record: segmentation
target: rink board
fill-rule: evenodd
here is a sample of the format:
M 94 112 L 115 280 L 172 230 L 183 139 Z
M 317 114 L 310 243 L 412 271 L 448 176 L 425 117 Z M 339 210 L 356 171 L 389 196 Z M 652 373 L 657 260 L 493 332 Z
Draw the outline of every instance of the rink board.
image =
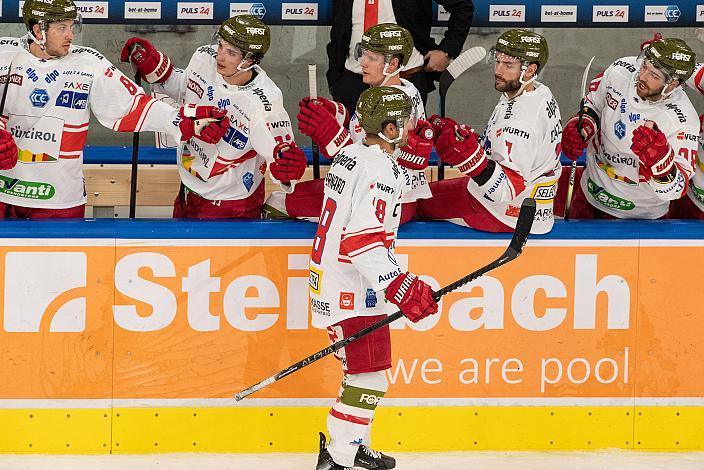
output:
M 339 388 L 340 373 L 337 361 L 328 357 L 235 405 L 232 394 L 327 345 L 326 334 L 309 326 L 307 261 L 314 225 L 305 223 L 134 221 L 94 220 L 69 222 L 6 222 L 0 242 L 0 303 L 3 307 L 0 334 L 0 452 L 57 453 L 149 452 L 291 452 L 315 450 L 317 431 L 325 429 L 326 413 Z M 704 321 L 700 314 L 704 292 L 697 284 L 700 266 L 704 266 L 704 228 L 693 222 L 606 222 L 558 223 L 550 236 L 532 237 L 521 258 L 442 299 L 441 313 L 415 325 L 401 323 L 392 327 L 393 355 L 389 392 L 376 414 L 373 436 L 375 447 L 391 451 L 597 449 L 704 450 Z M 506 246 L 508 236 L 483 234 L 442 223 L 417 223 L 402 227 L 397 248 L 399 262 L 438 288 L 495 259 Z

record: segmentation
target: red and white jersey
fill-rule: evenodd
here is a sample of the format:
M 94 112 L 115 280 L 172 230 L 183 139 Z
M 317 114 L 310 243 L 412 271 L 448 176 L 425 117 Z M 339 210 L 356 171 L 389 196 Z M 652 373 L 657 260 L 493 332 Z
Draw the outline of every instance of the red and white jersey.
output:
M 432 196 L 424 171 L 420 170 L 413 170 L 399 165 L 399 167 L 403 175 L 404 189 L 403 202 L 413 202 L 419 199 L 426 199 Z M 392 86 L 402 91 L 411 98 L 412 104 L 412 121 L 427 120 L 421 95 L 413 83 L 405 79 L 401 79 L 401 84 Z M 352 140 L 355 143 L 362 142 L 366 135 L 359 122 L 357 115 L 355 111 L 350 119 L 349 128 Z
M 562 128 L 559 107 L 550 89 L 544 84 L 533 82 L 535 89 L 521 94 L 510 101 L 503 93 L 493 112 L 480 140 L 488 158 L 496 162 L 495 170 L 487 182 L 480 186 L 470 177 L 467 190 L 498 220 L 511 227 L 515 227 L 522 202 L 527 197 L 536 198 L 537 208 L 532 233 L 540 234 L 549 232 L 554 225 L 553 203 L 561 170 L 560 157 Z
M 0 202 L 27 207 L 57 209 L 73 207 L 86 203 L 86 195 L 82 168 L 84 147 L 88 133 L 90 112 L 106 127 L 122 132 L 149 131 L 167 132 L 176 139 L 180 139 L 177 116 L 177 110 L 148 96 L 101 54 L 92 48 L 73 46 L 65 57 L 53 59 L 41 59 L 28 52 L 27 36 L 20 38 L 0 38 L 0 75 L 3 87 L 11 65 L 6 102 L 2 117 L 2 125 L 13 135 L 19 151 L 18 163 L 12 170 L 0 171 Z
M 687 192 L 688 196 L 700 210 L 704 211 L 704 163 L 702 153 L 698 152 L 695 161 L 694 174 L 691 179 Z M 698 63 L 694 73 L 687 82 L 688 86 L 697 90 L 704 96 L 704 63 Z M 704 115 L 700 115 L 700 130 L 699 135 L 700 151 L 704 151 L 704 129 L 702 122 Z
M 378 145 L 368 146 L 358 143 L 347 146 L 337 154 L 325 179 L 324 202 L 315 237 L 311 257 L 309 283 L 314 326 L 322 328 L 354 316 L 380 315 L 387 312 L 387 305 L 382 291 L 402 271 L 394 257 L 394 244 L 400 220 L 401 205 L 400 200 L 403 184 L 399 168 L 392 156 L 382 151 Z
M 248 198 L 262 182 L 267 165 L 274 160 L 274 149 L 278 143 L 294 141 L 289 114 L 284 110 L 282 92 L 259 66 L 254 66 L 255 77 L 248 84 L 241 86 L 228 84 L 217 71 L 214 47 L 206 45 L 197 49 L 185 70 L 175 68 L 166 82 L 156 89 L 165 93 L 182 105 L 191 104 L 216 106 L 227 110 L 232 125 L 222 140 L 215 144 L 208 144 L 198 139 L 192 139 L 178 148 L 178 167 L 183 185 L 209 200 L 234 200 Z M 290 191 L 294 185 L 281 185 L 285 190 Z
M 592 81 L 586 104 L 600 116 L 599 131 L 587 148 L 587 165 L 581 180 L 581 187 L 588 201 L 601 211 L 619 218 L 656 219 L 668 213 L 670 201 L 683 196 L 693 173 L 697 151 L 699 124 L 697 113 L 683 89 L 679 87 L 669 96 L 656 102 L 641 99 L 637 94 L 636 88 L 641 62 L 635 57 L 626 57 L 616 61 L 602 74 Z M 671 182 L 662 183 L 653 179 L 647 180 L 639 175 L 639 158 L 631 150 L 633 130 L 652 120 L 665 135 L 674 153 L 675 175 Z

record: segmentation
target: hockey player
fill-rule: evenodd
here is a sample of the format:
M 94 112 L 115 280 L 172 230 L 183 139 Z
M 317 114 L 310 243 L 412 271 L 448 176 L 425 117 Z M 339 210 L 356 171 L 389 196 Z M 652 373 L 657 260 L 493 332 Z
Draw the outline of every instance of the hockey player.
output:
M 187 140 L 193 137 L 215 142 L 221 138 L 227 125 L 223 112 L 212 106 L 174 109 L 149 97 L 95 49 L 73 46 L 74 32 L 82 26 L 73 0 L 26 0 L 21 15 L 29 33 L 21 38 L 3 38 L 0 42 L 0 72 L 6 93 L 2 113 L 0 137 L 0 205 L 0 214 L 5 217 L 38 218 L 84 217 L 86 197 L 82 168 L 83 150 L 87 138 L 90 112 L 94 114 L 102 125 L 121 132 L 158 131 L 169 133 L 173 138 Z M 199 118 L 211 118 L 205 129 L 195 121 Z
M 417 124 L 406 146 L 396 151 L 396 157 L 403 175 L 404 191 L 401 223 L 408 221 L 414 214 L 416 201 L 431 196 L 424 170 L 427 166 L 433 143 L 433 132 L 431 126 L 423 121 L 426 117 L 421 95 L 412 83 L 399 77 L 399 73 L 408 62 L 413 50 L 413 40 L 407 29 L 392 23 L 374 25 L 366 31 L 356 49 L 356 56 L 362 68 L 364 83 L 372 87 L 386 85 L 400 89 L 411 98 L 413 107 L 412 118 Z M 355 114 L 350 118 L 346 108 L 340 103 L 321 98 L 314 101 L 307 97 L 299 102 L 300 111 L 298 115 L 299 129 L 302 133 L 311 137 L 326 157 L 332 158 L 343 148 L 353 142 L 362 142 L 365 133 Z M 268 217 L 291 217 L 317 221 L 322 206 L 323 180 L 313 180 L 298 185 L 293 193 L 276 192 L 270 195 L 265 206 Z
M 206 145 L 192 141 L 178 150 L 178 169 L 183 185 L 174 205 L 174 217 L 199 218 L 259 218 L 264 200 L 264 174 L 268 164 L 272 178 L 287 191 L 291 191 L 304 172 L 307 164 L 305 156 L 292 140 L 291 122 L 283 106 L 282 92 L 258 65 L 270 46 L 270 30 L 262 21 L 252 15 L 238 15 L 223 22 L 215 37 L 213 45 L 205 45 L 195 51 L 186 69 L 175 68 L 165 54 L 156 50 L 148 40 L 132 37 L 125 45 L 122 52 L 122 60 L 132 60 L 145 80 L 178 102 L 184 104 L 215 104 L 226 109 L 231 125 L 221 142 Z
M 490 55 L 494 62 L 495 89 L 502 93 L 481 138 L 466 126 L 435 116 L 430 119 L 439 135 L 435 145 L 439 156 L 445 163 L 456 166 L 465 176 L 431 183 L 432 198 L 418 202 L 418 214 L 420 218 L 448 220 L 455 223 L 490 232 L 509 232 L 514 230 L 522 201 L 531 196 L 539 204 L 532 230 L 533 233 L 548 233 L 554 224 L 553 201 L 561 169 L 559 158 L 562 127 L 559 107 L 549 88 L 536 80 L 548 61 L 548 46 L 544 36 L 519 28 L 502 33 Z
M 690 219 L 704 219 L 704 165 L 701 154 L 698 151 L 694 160 L 694 174 L 689 182 L 687 193 L 687 197 L 683 197 L 672 202 L 670 212 L 667 218 Z M 696 65 L 695 71 L 690 78 L 686 82 L 689 87 L 695 89 L 704 95 L 704 62 Z M 699 145 L 701 150 L 704 140 L 704 134 L 702 124 L 704 115 L 700 115 L 700 122 Z M 690 134 L 683 134 L 683 138 L 691 140 L 694 137 Z
M 579 185 L 575 190 L 572 211 L 573 218 L 602 218 L 606 217 L 648 219 L 658 219 L 668 212 L 670 202 L 683 196 L 687 190 L 696 157 L 699 124 L 697 114 L 681 86 L 694 72 L 695 54 L 684 41 L 672 38 L 656 39 L 647 44 L 639 57 L 627 57 L 617 60 L 591 83 L 581 118 L 581 134 L 578 129 L 580 116 L 573 116 L 565 126 L 562 142 L 563 151 L 569 158 L 577 159 L 587 148 L 587 163 Z
M 347 146 L 338 153 L 325 180 L 324 205 L 313 244 L 310 266 L 310 292 L 314 326 L 327 329 L 331 341 L 342 339 L 384 318 L 388 309 L 384 299 L 396 305 L 410 321 L 416 322 L 439 310 L 430 287 L 413 274 L 402 271 L 394 257 L 394 243 L 399 223 L 401 194 L 404 187 L 401 173 L 393 155 L 412 131 L 410 98 L 396 88 L 382 86 L 366 89 L 360 97 L 356 111 L 366 135 L 362 142 Z M 336 353 L 344 372 L 340 395 L 327 416 L 327 425 L 331 440 L 327 447 L 322 433 L 317 470 L 342 470 L 353 466 L 371 469 L 389 469 L 395 467 L 395 460 L 369 448 L 370 428 L 378 402 L 389 387 L 384 370 L 391 368 L 390 332 L 387 325 L 350 344 Z

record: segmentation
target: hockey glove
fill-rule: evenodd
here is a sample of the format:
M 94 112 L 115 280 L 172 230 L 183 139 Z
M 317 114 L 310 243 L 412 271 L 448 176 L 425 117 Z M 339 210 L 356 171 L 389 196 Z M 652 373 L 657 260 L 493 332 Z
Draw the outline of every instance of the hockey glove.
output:
M 0 129 L 0 170 L 10 170 L 15 166 L 18 160 L 18 149 L 11 133 L 7 132 L 6 130 Z
M 120 58 L 122 62 L 130 62 L 135 65 L 140 76 L 148 83 L 164 83 L 169 77 L 173 69 L 173 65 L 168 56 L 161 52 L 156 50 L 148 40 L 136 37 L 133 37 L 127 40 L 121 52 Z
M 473 132 L 471 128 L 465 125 L 451 127 L 446 125 L 440 136 L 437 140 L 436 147 L 438 154 L 442 161 L 450 165 L 455 166 L 464 174 L 474 177 L 480 174 L 486 166 L 488 162 L 484 150 L 480 145 L 478 141 L 478 136 Z
M 413 170 L 424 170 L 428 165 L 429 157 L 433 147 L 435 135 L 433 127 L 427 121 L 419 121 L 415 128 L 409 134 L 407 144 L 399 149 L 397 156 L 397 160 L 400 165 Z
M 180 120 L 179 127 L 182 135 L 181 140 L 186 141 L 193 137 L 195 137 L 209 144 L 214 144 L 221 140 L 228 130 L 230 126 L 230 122 L 226 110 L 212 106 L 199 106 L 190 104 L 180 108 L 179 113 Z
M 648 180 L 652 178 L 661 179 L 669 175 L 674 165 L 674 152 L 670 146 L 665 135 L 655 126 L 650 128 L 647 124 L 640 126 L 634 130 L 632 140 L 631 150 L 638 156 L 640 161 L 639 168 L 639 173 Z
M 597 129 L 597 125 L 593 118 L 586 114 L 582 114 L 582 134 L 578 130 L 579 115 L 575 115 L 569 120 L 563 130 L 561 145 L 563 153 L 572 160 L 576 160 L 580 157 L 587 146 L 596 133 Z
M 350 115 L 348 110 L 342 103 L 321 97 L 319 97 L 314 100 L 307 96 L 299 102 L 299 106 L 305 105 L 306 106 L 313 101 L 318 105 L 322 105 L 329 113 L 333 115 L 339 124 L 345 128 L 349 128 L 350 119 Z
M 301 179 L 307 166 L 307 158 L 303 152 L 294 142 L 277 145 L 274 150 L 275 161 L 270 166 L 270 171 L 272 176 L 283 183 L 290 183 L 291 181 Z
M 393 303 L 398 306 L 401 312 L 411 321 L 415 323 L 430 315 L 434 314 L 438 312 L 438 305 L 434 299 L 432 293 L 430 286 L 411 273 L 407 272 L 396 277 L 389 285 L 386 290 L 385 296 L 386 300 Z
M 435 132 L 435 138 L 437 139 L 446 127 L 450 127 L 454 129 L 454 127 L 458 125 L 457 122 L 450 118 L 445 118 L 438 115 L 432 115 L 429 120 L 430 125 L 432 126 Z
M 320 104 L 316 101 L 308 100 L 304 100 L 299 101 L 298 126 L 300 131 L 311 138 L 321 149 L 326 157 L 332 158 L 344 147 L 351 143 L 350 133 L 327 108 L 325 104 Z

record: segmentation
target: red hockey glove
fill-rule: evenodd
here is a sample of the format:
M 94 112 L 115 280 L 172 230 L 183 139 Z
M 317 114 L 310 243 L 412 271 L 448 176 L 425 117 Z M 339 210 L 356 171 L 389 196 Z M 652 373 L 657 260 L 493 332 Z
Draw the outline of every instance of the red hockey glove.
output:
M 588 114 L 582 114 L 582 132 L 581 136 L 577 128 L 579 119 L 578 115 L 573 116 L 567 123 L 563 130 L 562 139 L 562 150 L 567 157 L 573 160 L 577 160 L 582 154 L 589 142 L 594 136 L 597 130 L 596 122 Z
M 214 144 L 218 142 L 226 133 L 230 126 L 230 122 L 226 110 L 212 106 L 199 106 L 192 104 L 182 107 L 179 111 L 180 120 L 179 127 L 182 135 L 181 140 L 186 141 L 193 137 L 195 137 L 207 143 Z
M 349 128 L 350 119 L 350 115 L 348 110 L 342 103 L 321 97 L 319 97 L 314 100 L 315 104 L 322 105 L 329 113 L 333 115 L 339 124 L 345 128 Z M 310 97 L 306 96 L 299 102 L 299 106 L 303 105 L 307 106 L 312 101 Z
M 397 160 L 399 164 L 407 168 L 415 170 L 423 170 L 428 166 L 429 158 L 431 152 L 434 144 L 435 132 L 432 126 L 428 122 L 420 120 L 414 129 L 410 131 L 407 144 L 399 149 L 397 156 Z
M 665 135 L 656 126 L 651 127 L 648 124 L 642 125 L 635 129 L 633 133 L 631 149 L 640 159 L 639 170 L 640 174 L 648 180 L 652 178 L 660 179 L 668 175 L 672 170 L 674 163 L 674 152 L 670 146 Z
M 277 144 L 274 150 L 274 156 L 275 160 L 270 166 L 270 171 L 272 176 L 283 183 L 289 183 L 293 180 L 297 180 L 301 179 L 307 166 L 307 159 L 301 148 L 300 150 L 294 142 Z
M 436 147 L 439 157 L 446 163 L 450 165 L 455 166 L 463 173 L 473 177 L 479 175 L 484 169 L 488 162 L 484 151 L 478 141 L 478 137 L 468 126 L 463 125 L 454 127 L 446 126 L 440 136 L 437 140 Z
M 310 137 L 315 143 L 319 145 L 323 152 L 328 158 L 332 158 L 344 147 L 351 143 L 351 139 L 349 131 L 339 123 L 335 116 L 327 109 L 325 104 L 318 104 L 317 101 L 305 100 L 299 102 L 298 124 L 299 130 L 304 134 Z
M 429 120 L 430 125 L 432 126 L 435 132 L 435 138 L 437 139 L 446 127 L 451 127 L 453 128 L 458 125 L 457 122 L 450 118 L 444 118 L 438 115 L 432 115 Z
M 402 313 L 411 321 L 415 323 L 430 315 L 434 314 L 438 312 L 438 305 L 432 295 L 432 291 L 430 286 L 411 273 L 407 272 L 396 277 L 389 285 L 386 290 L 385 298 L 399 307 Z
M 18 149 L 11 133 L 10 133 L 5 130 L 0 129 L 0 170 L 8 170 L 13 168 L 16 164 L 18 160 Z
M 136 67 L 138 72 L 145 81 L 149 83 L 164 83 L 169 77 L 173 69 L 173 65 L 168 56 L 161 52 L 156 50 L 148 40 L 136 37 L 133 37 L 127 40 L 121 52 L 120 59 L 123 62 L 132 62 Z

